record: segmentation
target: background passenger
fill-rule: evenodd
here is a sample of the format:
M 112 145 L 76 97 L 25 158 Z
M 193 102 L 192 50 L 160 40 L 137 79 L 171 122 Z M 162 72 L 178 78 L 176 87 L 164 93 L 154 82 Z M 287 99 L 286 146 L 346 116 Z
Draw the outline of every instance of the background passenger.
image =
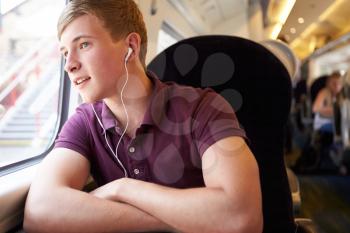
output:
M 337 72 L 332 74 L 327 78 L 326 87 L 320 90 L 313 105 L 312 109 L 315 114 L 314 121 L 314 130 L 317 131 L 333 133 L 334 103 L 341 100 L 340 93 L 342 89 L 342 82 L 340 73 Z

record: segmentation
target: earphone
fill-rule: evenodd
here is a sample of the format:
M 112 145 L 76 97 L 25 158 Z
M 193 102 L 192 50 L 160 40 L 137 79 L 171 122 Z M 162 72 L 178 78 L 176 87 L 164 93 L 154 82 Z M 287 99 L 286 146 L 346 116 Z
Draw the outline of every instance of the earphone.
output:
M 128 177 L 127 171 L 120 160 L 119 161 L 118 152 L 119 145 L 122 139 L 125 134 L 129 124 L 129 118 L 123 99 L 123 93 L 128 81 L 129 75 L 127 66 L 127 62 L 129 58 L 133 51 L 131 47 L 130 46 L 124 60 L 124 65 L 126 72 L 126 80 L 122 88 L 120 95 L 121 100 L 127 120 L 125 128 L 121 136 L 118 141 L 116 148 L 116 150 L 114 151 L 108 142 L 107 135 L 107 133 L 104 127 L 95 110 L 93 104 L 91 104 L 91 106 L 95 115 L 97 119 L 99 124 L 103 130 L 104 132 L 106 143 L 112 153 L 117 160 L 119 164 L 122 168 L 124 172 L 125 177 Z
M 127 62 L 129 58 L 133 51 L 133 50 L 130 46 L 128 49 L 127 55 L 125 57 L 125 62 Z

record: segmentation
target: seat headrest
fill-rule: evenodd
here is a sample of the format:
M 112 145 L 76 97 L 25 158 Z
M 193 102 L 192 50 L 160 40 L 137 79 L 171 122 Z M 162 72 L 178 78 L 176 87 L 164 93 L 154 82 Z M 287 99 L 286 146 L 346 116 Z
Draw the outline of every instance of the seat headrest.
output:
M 286 68 L 288 72 L 291 79 L 294 80 L 297 76 L 299 71 L 300 65 L 300 63 L 295 54 L 289 46 L 285 43 L 279 40 L 267 40 L 260 42 L 260 43 L 272 52 L 282 63 Z
M 307 94 L 307 80 L 303 79 L 304 80 L 299 80 L 296 84 L 295 88 L 294 89 L 294 96 L 296 103 L 301 103 L 302 99 L 302 96 L 306 96 Z

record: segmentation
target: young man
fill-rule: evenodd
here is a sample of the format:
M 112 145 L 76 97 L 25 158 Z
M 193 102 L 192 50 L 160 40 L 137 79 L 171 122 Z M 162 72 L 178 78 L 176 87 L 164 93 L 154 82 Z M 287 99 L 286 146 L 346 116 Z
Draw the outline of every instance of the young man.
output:
M 180 86 L 173 83 L 162 83 L 152 74 L 145 71 L 145 59 L 147 43 L 146 29 L 140 12 L 133 0 L 71 0 L 61 15 L 58 25 L 58 35 L 62 53 L 66 59 L 65 70 L 85 102 L 66 123 L 56 141 L 54 150 L 43 160 L 37 176 L 31 186 L 26 203 L 24 229 L 28 232 L 159 232 L 248 232 L 262 232 L 262 209 L 258 167 L 252 154 L 244 141 L 245 135 L 240 128 L 231 106 L 221 97 L 212 91 Z M 81 191 L 91 173 L 99 187 L 90 193 Z

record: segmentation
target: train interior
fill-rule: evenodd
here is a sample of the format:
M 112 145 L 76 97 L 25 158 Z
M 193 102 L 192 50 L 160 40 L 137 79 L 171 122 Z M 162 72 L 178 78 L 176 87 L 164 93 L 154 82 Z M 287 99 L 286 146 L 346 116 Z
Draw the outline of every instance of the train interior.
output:
M 296 227 L 294 232 L 329 233 L 344 233 L 350 230 L 350 28 L 350 0 L 155 0 L 135 0 L 143 14 L 148 32 L 148 43 L 147 68 L 155 73 L 163 80 L 199 87 L 210 87 L 225 97 L 235 110 L 238 118 L 251 141 L 250 146 L 259 165 L 263 193 L 265 224 L 264 232 L 285 232 L 294 228 L 287 226 L 292 222 Z M 82 100 L 72 87 L 67 75 L 63 70 L 63 60 L 59 52 L 56 31 L 57 18 L 66 4 L 65 0 L 48 1 L 44 0 L 0 0 L 0 232 L 22 232 L 24 203 L 31 181 L 40 162 L 53 147 L 54 140 L 62 126 Z M 318 112 L 321 93 L 330 93 L 328 113 Z

